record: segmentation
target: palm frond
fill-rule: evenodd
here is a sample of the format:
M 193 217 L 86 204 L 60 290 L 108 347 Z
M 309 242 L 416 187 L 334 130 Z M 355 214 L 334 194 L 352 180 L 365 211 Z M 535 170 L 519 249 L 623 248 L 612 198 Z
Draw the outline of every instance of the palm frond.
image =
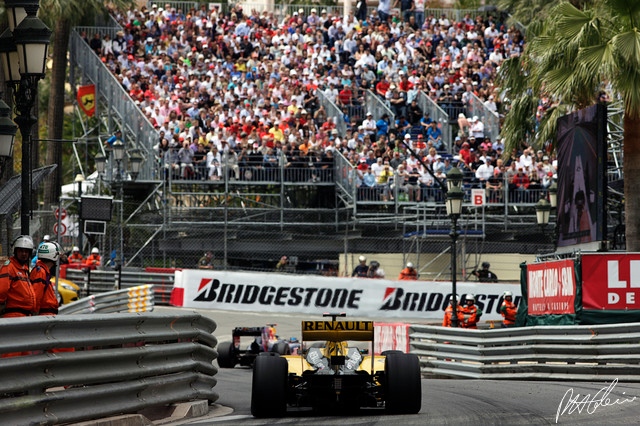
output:
M 612 45 L 619 53 L 620 59 L 627 61 L 631 66 L 640 67 L 640 33 L 635 27 L 629 31 L 615 35 L 612 40 Z

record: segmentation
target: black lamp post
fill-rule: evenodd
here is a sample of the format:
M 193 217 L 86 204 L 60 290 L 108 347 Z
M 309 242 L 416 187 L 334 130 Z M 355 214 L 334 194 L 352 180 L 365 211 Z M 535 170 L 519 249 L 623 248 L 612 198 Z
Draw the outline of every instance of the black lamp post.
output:
M 452 296 L 452 320 L 451 318 L 452 327 L 458 327 L 457 308 L 458 300 L 456 300 L 457 288 L 457 249 L 456 245 L 457 237 L 457 221 L 461 213 L 464 194 L 461 188 L 462 180 L 463 176 L 461 171 L 457 167 L 453 167 L 447 174 L 446 211 L 451 220 L 451 230 L 450 235 L 452 244 L 451 247 L 451 262 Z
M 120 141 L 115 141 L 112 147 L 112 160 L 116 162 L 116 175 L 111 182 L 112 189 L 117 192 L 121 203 L 119 215 L 120 231 L 120 265 L 116 266 L 120 272 L 124 262 L 124 240 L 123 236 L 124 216 L 124 179 L 121 164 L 124 158 L 125 152 L 125 145 Z M 140 173 L 144 158 L 138 149 L 133 149 L 128 152 L 129 159 L 128 163 L 129 167 L 127 171 L 131 176 L 134 181 Z M 100 174 L 106 167 L 105 157 L 101 155 L 95 156 L 96 168 Z
M 37 98 L 39 80 L 44 77 L 48 48 L 50 42 L 51 30 L 36 16 L 39 6 L 38 0 L 5 0 L 5 8 L 7 12 L 9 24 L 9 29 L 0 36 L 0 59 L 5 76 L 7 85 L 13 89 L 15 94 L 15 106 L 17 115 L 15 121 L 19 126 L 22 137 L 22 166 L 21 231 L 23 235 L 30 235 L 31 193 L 31 134 L 32 128 L 37 122 L 37 117 L 33 116 L 32 110 Z

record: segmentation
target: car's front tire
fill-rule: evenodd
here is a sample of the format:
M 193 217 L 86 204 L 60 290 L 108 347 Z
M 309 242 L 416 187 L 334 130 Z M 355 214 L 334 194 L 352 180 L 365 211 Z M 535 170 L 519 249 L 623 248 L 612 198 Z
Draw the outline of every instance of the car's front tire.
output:
M 251 412 L 253 416 L 262 418 L 267 417 L 283 417 L 286 413 L 286 398 L 288 365 L 287 360 L 275 354 L 272 356 L 260 356 L 256 358 L 253 371 L 251 402 Z
M 422 402 L 421 379 L 421 375 L 418 357 L 412 354 L 391 353 L 386 356 L 385 365 L 385 405 L 387 412 L 395 414 L 414 414 L 420 411 Z
M 217 351 L 218 353 L 218 364 L 220 368 L 232 368 L 236 365 L 238 361 L 237 357 L 235 353 L 235 348 L 232 342 L 223 342 L 218 345 Z

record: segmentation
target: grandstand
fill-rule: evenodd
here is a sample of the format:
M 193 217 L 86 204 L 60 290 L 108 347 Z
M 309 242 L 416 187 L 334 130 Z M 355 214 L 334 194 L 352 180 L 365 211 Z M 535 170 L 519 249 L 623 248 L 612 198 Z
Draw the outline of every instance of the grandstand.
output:
M 552 240 L 535 226 L 534 204 L 547 195 L 556 173 L 554 152 L 524 152 L 504 156 L 499 134 L 500 115 L 505 107 L 493 80 L 503 58 L 521 53 L 525 37 L 516 27 L 507 27 L 501 15 L 455 10 L 425 10 L 423 26 L 393 18 L 384 23 L 373 8 L 361 20 L 336 8 L 317 6 L 275 6 L 274 11 L 222 5 L 211 8 L 192 2 L 148 2 L 145 6 L 101 19 L 100 26 L 75 28 L 70 39 L 71 84 L 96 84 L 97 125 L 80 136 L 82 143 L 89 141 L 111 160 L 103 180 L 112 184 L 119 173 L 106 140 L 121 129 L 126 149 L 141 152 L 145 160 L 136 180 L 125 174 L 124 187 L 126 229 L 125 258 L 130 265 L 167 265 L 167 257 L 179 260 L 177 266 L 194 264 L 203 251 L 212 250 L 220 266 L 244 269 L 269 269 L 280 253 L 295 254 L 303 268 L 322 271 L 337 267 L 339 254 L 386 251 L 400 254 L 403 260 L 417 250 L 437 254 L 447 250 L 449 220 L 445 213 L 443 193 L 436 179 L 444 180 L 447 169 L 458 166 L 463 172 L 467 209 L 460 222 L 476 260 L 484 252 L 533 253 L 552 249 Z M 485 190 L 486 202 L 481 208 L 470 205 L 472 190 Z M 111 226 L 102 244 L 117 248 L 115 227 Z

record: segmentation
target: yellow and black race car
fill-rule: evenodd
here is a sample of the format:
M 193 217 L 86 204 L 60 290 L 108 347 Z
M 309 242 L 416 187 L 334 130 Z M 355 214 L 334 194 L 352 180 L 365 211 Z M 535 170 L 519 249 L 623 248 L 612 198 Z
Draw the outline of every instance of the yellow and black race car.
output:
M 281 356 L 271 352 L 261 353 L 255 360 L 252 385 L 251 408 L 252 415 L 256 417 L 280 417 L 286 414 L 287 407 L 309 407 L 326 412 L 335 409 L 370 407 L 385 408 L 387 412 L 397 414 L 411 414 L 420 412 L 422 397 L 420 368 L 417 356 L 396 351 L 389 351 L 377 356 L 368 354 L 368 350 L 348 346 L 350 341 L 369 341 L 373 343 L 374 330 L 372 321 L 337 321 L 336 317 L 344 314 L 324 314 L 333 317 L 331 321 L 302 321 L 303 348 L 307 341 L 327 341 L 322 345 L 315 344 L 298 355 Z

